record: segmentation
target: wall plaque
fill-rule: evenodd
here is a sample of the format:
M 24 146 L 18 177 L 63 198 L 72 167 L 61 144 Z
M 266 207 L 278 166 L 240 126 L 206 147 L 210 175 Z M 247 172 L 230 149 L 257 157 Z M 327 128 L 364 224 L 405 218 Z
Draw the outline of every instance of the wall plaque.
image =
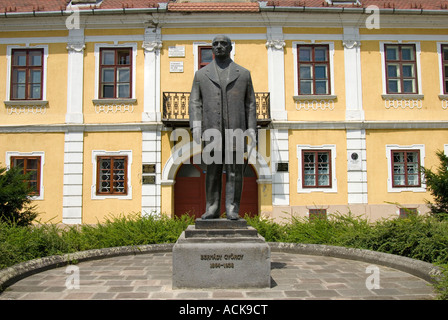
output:
M 183 69 L 184 66 L 182 61 L 175 61 L 177 62 L 172 61 L 171 63 L 170 61 L 170 73 L 183 73 L 184 70 Z
M 146 185 L 149 184 L 155 184 L 155 178 L 157 178 L 153 175 L 148 175 L 146 176 L 142 176 L 142 184 Z
M 169 46 L 168 51 L 168 56 L 171 57 L 185 57 L 185 46 Z
M 288 163 L 277 163 L 277 172 L 288 172 Z
M 156 165 L 154 164 L 143 164 L 142 167 L 142 173 L 155 173 L 156 171 Z

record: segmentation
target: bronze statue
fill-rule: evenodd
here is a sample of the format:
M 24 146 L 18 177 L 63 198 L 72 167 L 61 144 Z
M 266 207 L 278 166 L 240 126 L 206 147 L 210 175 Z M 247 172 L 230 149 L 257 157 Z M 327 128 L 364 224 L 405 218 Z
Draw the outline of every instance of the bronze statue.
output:
M 253 148 L 255 144 L 256 116 L 256 102 L 250 72 L 232 61 L 230 55 L 232 48 L 231 40 L 227 36 L 219 35 L 214 38 L 212 44 L 214 59 L 211 63 L 199 70 L 195 74 L 189 102 L 189 120 L 194 140 L 199 143 L 204 132 L 208 130 L 215 130 L 220 131 L 223 151 L 222 156 L 223 160 L 207 164 L 206 179 L 206 212 L 202 215 L 202 219 L 217 219 L 220 215 L 222 180 L 223 169 L 226 173 L 226 183 L 225 187 L 226 193 L 225 205 L 227 219 L 235 220 L 239 218 L 239 208 L 243 184 L 244 164 L 237 160 L 239 156 L 237 146 L 244 141 L 233 141 L 245 138 L 241 135 L 232 136 L 227 134 L 237 131 L 245 133 L 245 136 L 249 136 Z

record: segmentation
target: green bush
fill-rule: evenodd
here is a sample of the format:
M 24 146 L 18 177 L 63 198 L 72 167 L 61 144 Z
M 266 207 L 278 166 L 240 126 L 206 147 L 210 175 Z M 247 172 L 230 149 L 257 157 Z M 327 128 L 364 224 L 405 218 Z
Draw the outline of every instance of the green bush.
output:
M 258 233 L 264 237 L 267 242 L 282 242 L 284 239 L 285 227 L 276 223 L 271 219 L 263 218 L 259 216 L 250 217 L 247 214 L 244 218 L 246 219 L 248 224 L 256 229 L 257 229 Z
M 291 223 L 287 225 L 285 242 L 307 243 L 346 246 L 359 246 L 363 243 L 359 241 L 359 237 L 369 232 L 370 230 L 370 226 L 367 220 L 357 217 L 355 217 L 350 214 L 346 215 L 334 214 L 335 215 L 330 215 L 328 219 L 316 219 L 310 220 L 306 218 L 292 218 Z
M 325 244 L 373 250 L 410 257 L 443 266 L 444 273 L 439 282 L 434 287 L 439 294 L 439 299 L 448 299 L 448 221 L 443 221 L 431 216 L 411 216 L 405 218 L 382 220 L 372 223 L 361 217 L 336 214 L 326 219 L 317 219 L 313 220 L 293 218 L 285 224 L 279 224 L 261 217 L 245 217 L 250 225 L 254 227 L 269 242 L 287 242 Z M 177 218 L 152 216 L 142 217 L 138 213 L 126 216 L 110 217 L 104 223 L 93 225 L 84 225 L 61 228 L 52 224 L 28 226 L 0 222 L 0 269 L 24 261 L 46 256 L 99 248 L 164 243 L 174 243 L 187 226 L 194 223 L 194 218 L 187 215 Z
M 433 284 L 433 286 L 438 295 L 437 298 L 439 300 L 448 300 L 448 264 L 444 265 L 440 265 L 439 267 L 441 270 L 442 274 L 438 281 Z
M 26 180 L 27 176 L 22 174 L 22 170 L 19 168 L 12 168 L 8 170 L 4 167 L 0 167 L 0 221 L 11 223 L 21 226 L 30 225 L 35 218 L 37 217 L 36 206 L 31 204 L 32 201 L 29 195 L 32 191 L 32 189 L 25 180 Z
M 15 224 L 0 222 L 0 269 L 25 261 L 46 256 L 86 250 L 120 246 L 125 246 L 175 242 L 182 232 L 190 224 L 194 224 L 194 219 L 188 216 L 183 216 L 179 218 L 173 218 L 152 216 L 142 217 L 138 214 L 132 214 L 128 216 L 111 217 L 102 224 L 74 226 L 61 228 L 53 224 L 45 224 L 30 226 L 19 226 Z
M 439 221 L 433 217 L 423 216 L 408 216 L 410 218 L 385 220 L 378 222 L 372 227 L 372 231 L 365 240 L 366 248 L 377 251 L 400 255 L 433 263 L 448 263 L 448 223 Z
M 65 253 L 69 251 L 69 245 L 60 237 L 59 230 L 56 225 L 26 226 L 21 226 L 14 224 L 4 222 L 0 222 L 0 269 L 10 266 L 17 263 L 41 257 Z
M 438 150 L 436 154 L 439 159 L 440 163 L 437 168 L 436 172 L 432 172 L 430 169 L 422 167 L 422 171 L 425 177 L 427 188 L 430 191 L 434 198 L 434 203 L 427 201 L 427 203 L 429 206 L 432 214 L 442 219 L 448 219 L 448 158 L 443 151 Z
M 171 243 L 175 242 L 182 232 L 190 224 L 194 224 L 194 219 L 187 215 L 177 218 L 171 218 L 164 216 L 160 217 L 151 215 L 143 217 L 138 213 L 126 216 L 110 217 L 102 224 L 75 226 L 61 233 L 61 237 L 68 243 L 72 251 L 76 251 L 110 247 L 165 243 Z

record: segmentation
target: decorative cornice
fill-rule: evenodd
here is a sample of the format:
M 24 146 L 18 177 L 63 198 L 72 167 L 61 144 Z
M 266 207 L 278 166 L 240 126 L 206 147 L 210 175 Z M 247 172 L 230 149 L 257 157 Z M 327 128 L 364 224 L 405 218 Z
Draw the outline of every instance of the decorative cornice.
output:
M 409 130 L 416 129 L 423 130 L 448 129 L 448 120 L 444 120 L 398 121 L 367 121 L 273 121 L 271 124 L 271 129 L 298 130 L 304 129 L 327 130 L 353 130 L 357 129 L 374 130 L 394 129 L 395 130 Z M 168 130 L 161 122 L 146 122 L 144 123 L 128 123 L 112 124 L 108 123 L 98 124 L 64 124 L 4 125 L 0 126 L 0 133 L 39 132 L 43 132 L 47 133 L 52 132 L 123 132 L 155 131 Z
M 163 45 L 162 42 L 162 41 L 157 40 L 155 41 L 144 41 L 142 45 L 142 49 L 143 48 L 145 53 L 148 52 L 156 52 L 161 50 Z
M 68 43 L 66 49 L 70 52 L 83 52 L 83 51 L 85 48 L 85 43 L 81 42 L 75 42 L 73 43 Z
M 359 48 L 361 46 L 361 42 L 358 40 L 343 40 L 343 46 L 348 49 Z
M 6 110 L 8 115 L 17 114 L 17 115 L 24 114 L 45 114 L 47 110 L 48 105 L 48 101 L 44 100 L 15 100 L 11 101 L 4 101 L 5 107 L 6 105 Z
M 286 44 L 284 40 L 268 40 L 266 43 L 266 47 L 269 48 L 273 48 L 279 50 L 283 50 Z

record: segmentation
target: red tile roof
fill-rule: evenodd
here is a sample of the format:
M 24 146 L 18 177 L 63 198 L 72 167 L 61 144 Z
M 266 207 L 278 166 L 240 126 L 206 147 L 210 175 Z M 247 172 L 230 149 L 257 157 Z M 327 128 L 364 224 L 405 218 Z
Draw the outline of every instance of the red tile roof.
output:
M 190 0 L 193 2 L 187 2 L 188 0 L 177 1 L 163 0 L 97 0 L 97 4 L 86 3 L 88 9 L 90 4 L 99 10 L 103 9 L 140 8 L 152 8 L 157 7 L 159 3 L 168 3 L 168 10 L 176 12 L 259 12 L 262 1 L 248 0 L 244 2 L 240 0 L 234 0 L 237 2 L 213 2 L 209 1 L 197 2 L 197 0 Z M 361 5 L 345 4 L 329 4 L 324 0 L 265 0 L 264 2 L 269 7 L 312 7 L 316 8 L 333 7 L 367 7 L 371 5 L 375 5 L 381 9 L 389 9 L 442 10 L 448 10 L 448 0 L 360 0 Z M 11 12 L 56 11 L 65 10 L 66 6 L 70 3 L 70 0 L 0 0 L 0 13 Z
M 103 9 L 109 9 L 130 8 L 150 8 L 157 7 L 159 3 L 163 3 L 168 1 L 148 0 L 103 0 L 98 8 Z
M 179 12 L 259 12 L 259 6 L 258 2 L 193 2 L 191 3 L 186 2 L 182 3 L 168 3 L 168 11 Z
M 334 3 L 333 5 L 329 4 L 324 0 L 267 0 L 267 6 L 290 7 L 353 7 L 366 7 L 374 5 L 381 9 L 394 9 L 420 9 L 433 10 L 448 9 L 448 0 L 359 0 L 360 5 Z
M 9 12 L 22 12 L 45 11 L 56 11 L 65 10 L 68 0 L 0 0 L 0 13 Z

